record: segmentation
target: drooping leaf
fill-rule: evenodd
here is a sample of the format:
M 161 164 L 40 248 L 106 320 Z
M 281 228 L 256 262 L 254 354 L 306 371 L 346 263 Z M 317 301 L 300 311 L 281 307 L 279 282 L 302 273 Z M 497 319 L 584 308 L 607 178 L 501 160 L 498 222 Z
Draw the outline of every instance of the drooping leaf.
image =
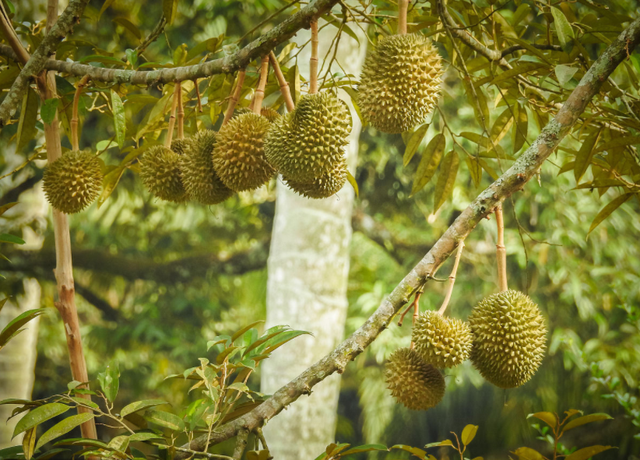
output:
M 35 136 L 37 132 L 36 124 L 38 109 L 38 96 L 34 90 L 30 87 L 29 87 L 23 98 L 18 127 L 16 145 L 16 152 L 21 153 L 27 145 Z
M 177 416 L 171 413 L 163 411 L 151 411 L 146 414 L 144 418 L 148 421 L 155 424 L 169 429 L 173 431 L 180 431 L 184 429 L 184 424 L 182 420 Z
M 354 176 L 347 170 L 347 179 L 350 184 L 353 188 L 357 199 L 358 197 L 359 199 L 359 188 L 356 180 Z
M 130 414 L 153 407 L 165 404 L 169 404 L 165 401 L 160 399 L 150 399 L 148 400 L 144 400 L 132 402 L 123 408 L 120 413 L 121 417 L 125 417 Z
M 480 185 L 482 173 L 482 168 L 479 162 L 476 158 L 467 155 L 465 159 L 469 170 L 470 175 L 472 179 L 473 183 L 476 188 Z
M 388 449 L 385 445 L 379 444 L 367 444 L 365 445 L 357 446 L 345 451 L 341 455 L 343 456 L 366 452 L 375 451 L 388 451 Z
M 593 133 L 583 142 L 581 147 L 575 158 L 574 175 L 577 183 L 578 183 L 586 171 L 595 153 L 595 148 L 600 138 L 602 132 L 602 128 L 597 131 L 598 132 Z
M 462 442 L 465 446 L 471 443 L 475 436 L 477 432 L 478 428 L 478 426 L 474 425 L 469 425 L 465 426 L 461 434 L 461 440 Z
M 417 150 L 425 136 L 429 128 L 429 124 L 424 124 L 412 133 L 406 145 L 405 152 L 403 158 L 403 165 L 407 166 L 415 154 Z
M 513 452 L 513 453 L 518 456 L 519 460 L 544 460 L 544 457 L 538 452 L 533 449 L 526 447 L 522 447 Z
M 105 396 L 110 402 L 114 401 L 118 393 L 119 387 L 119 378 L 120 374 L 118 362 L 116 361 L 111 361 L 104 372 L 98 374 L 98 380 Z
M 71 416 L 63 420 L 52 427 L 41 436 L 36 446 L 36 451 L 49 442 L 67 433 L 76 427 L 94 418 L 94 414 L 90 412 L 83 413 Z
M 10 321 L 0 333 L 0 350 L 6 345 L 8 341 L 20 332 L 22 327 L 35 318 L 40 315 L 44 313 L 45 309 L 40 309 L 29 310 L 24 312 L 17 317 Z
M 35 449 L 36 436 L 36 432 L 37 426 L 34 426 L 26 431 L 23 439 L 22 443 L 24 454 L 26 460 L 30 460 L 32 457 Z
M 3 242 L 15 244 L 21 244 L 19 245 L 25 244 L 25 241 L 21 238 L 14 235 L 3 233 L 1 234 L 0 235 L 0 242 Z
M 178 0 L 163 0 L 163 13 L 166 19 L 168 25 L 171 25 L 176 17 L 177 11 Z
M 551 7 L 551 12 L 554 20 L 554 24 L 557 35 L 560 42 L 561 46 L 565 47 L 571 39 L 575 38 L 575 36 L 571 25 L 564 14 L 561 10 L 555 7 Z
M 499 143 L 509 130 L 513 122 L 513 116 L 512 111 L 509 107 L 500 114 L 492 126 L 490 134 L 492 139 L 495 144 Z
M 138 27 L 125 17 L 120 16 L 113 19 L 113 22 L 121 26 L 131 33 L 133 36 L 139 40 L 142 38 L 142 34 Z
M 59 99 L 55 98 L 51 98 L 44 101 L 41 108 L 41 115 L 42 121 L 46 124 L 50 124 L 54 120 L 59 102 Z
M 513 108 L 516 109 L 516 121 L 513 127 L 513 153 L 520 151 L 525 142 L 528 131 L 528 119 L 527 112 L 525 106 L 519 104 Z
M 454 187 L 459 165 L 459 158 L 457 153 L 452 149 L 445 157 L 442 163 L 435 189 L 434 198 L 434 214 L 442 206 L 452 192 Z
M 528 415 L 527 418 L 534 417 L 538 419 L 543 421 L 552 428 L 556 429 L 555 428 L 557 424 L 557 419 L 555 415 L 553 413 L 549 412 L 536 412 L 538 413 L 533 413 Z
M 445 134 L 439 133 L 429 142 L 424 151 L 420 162 L 417 169 L 412 188 L 411 195 L 415 195 L 419 191 L 426 186 L 433 176 L 441 160 L 446 144 Z
M 607 446 L 595 445 L 597 446 L 592 446 L 580 449 L 576 451 L 565 457 L 565 460 L 586 460 L 595 455 L 602 452 L 608 450 L 616 448 L 611 446 Z
M 534 72 L 543 68 L 549 67 L 545 63 L 531 62 L 525 62 L 514 66 L 514 67 L 499 74 L 492 80 L 491 80 L 490 84 L 496 84 L 508 80 L 510 80 L 517 76 L 526 74 Z
M 555 67 L 555 73 L 559 83 L 563 86 L 570 81 L 572 77 L 576 74 L 579 68 L 561 64 Z
M 565 425 L 562 431 L 567 431 L 574 428 L 590 423 L 600 421 L 614 419 L 606 413 L 596 413 L 577 418 L 571 421 Z
M 114 127 L 116 135 L 116 140 L 120 148 L 122 148 L 124 144 L 125 140 L 126 124 L 126 119 L 124 106 L 122 101 L 119 95 L 113 90 L 111 90 L 112 107 L 114 122 Z
M 99 20 L 103 13 L 113 4 L 115 0 L 105 0 L 99 12 L 98 16 L 98 20 Z
M 635 194 L 632 193 L 626 193 L 619 196 L 606 205 L 597 215 L 594 219 L 587 234 L 587 236 L 603 221 L 610 215 L 619 207 L 628 200 Z

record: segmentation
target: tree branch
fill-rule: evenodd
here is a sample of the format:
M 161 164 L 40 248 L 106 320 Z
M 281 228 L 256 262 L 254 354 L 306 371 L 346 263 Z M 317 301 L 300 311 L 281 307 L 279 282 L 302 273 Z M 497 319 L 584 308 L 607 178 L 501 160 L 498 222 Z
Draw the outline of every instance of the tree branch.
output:
M 640 42 L 640 19 L 637 19 L 620 35 L 592 65 L 555 117 L 551 120 L 532 144 L 503 175 L 480 194 L 460 215 L 424 257 L 398 285 L 361 327 L 329 354 L 303 372 L 259 406 L 243 416 L 218 428 L 211 436 L 210 444 L 218 443 L 235 436 L 243 429 L 253 430 L 275 416 L 287 406 L 297 400 L 301 395 L 310 393 L 312 387 L 334 373 L 343 371 L 348 363 L 363 351 L 388 325 L 393 317 L 428 280 L 483 218 L 489 215 L 502 201 L 521 189 L 536 173 L 562 140 L 570 131 L 578 118 L 612 72 Z M 205 435 L 194 440 L 184 447 L 194 450 L 202 450 L 207 440 Z M 178 454 L 177 458 L 186 458 Z

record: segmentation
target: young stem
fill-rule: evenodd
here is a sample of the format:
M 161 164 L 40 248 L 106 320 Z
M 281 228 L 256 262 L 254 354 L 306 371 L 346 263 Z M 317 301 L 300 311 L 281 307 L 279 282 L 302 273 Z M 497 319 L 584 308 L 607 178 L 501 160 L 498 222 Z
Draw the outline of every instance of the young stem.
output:
M 90 78 L 89 76 L 84 76 L 77 84 L 73 102 L 72 111 L 72 118 L 70 122 L 71 134 L 71 138 L 72 150 L 77 151 L 79 150 L 78 118 L 78 106 L 81 93 L 83 88 L 88 82 Z
M 174 94 L 168 127 L 168 131 L 167 135 L 165 139 L 165 147 L 170 148 L 173 136 L 174 129 L 176 120 L 176 111 L 178 104 L 179 95 L 181 91 L 179 84 L 176 83 L 174 87 Z
M 407 33 L 407 13 L 409 0 L 398 0 L 398 20 L 397 35 L 403 35 Z
M 504 227 L 502 207 L 500 204 L 495 210 L 497 229 L 497 242 L 496 246 L 497 250 L 498 283 L 500 292 L 508 291 L 507 276 L 506 250 L 504 243 Z
M 268 55 L 262 58 L 260 77 L 257 89 L 254 98 L 252 110 L 256 114 L 261 114 L 262 103 L 264 99 L 264 94 L 267 81 L 268 77 L 269 65 L 269 59 Z
M 318 36 L 318 23 L 316 17 L 310 22 L 311 34 L 311 45 L 310 72 L 310 88 L 309 93 L 314 94 L 318 92 L 318 45 L 319 41 Z
M 281 92 L 286 104 L 288 112 L 292 112 L 295 107 L 293 99 L 291 94 L 289 85 L 284 76 L 281 70 L 277 59 L 274 52 L 272 50 L 269 55 L 269 59 L 277 79 L 279 83 Z
M 460 241 L 457 249 L 452 270 L 450 275 L 448 281 L 447 291 L 444 299 L 442 305 L 438 311 L 438 314 L 442 316 L 446 310 L 452 295 L 453 288 L 455 283 L 456 275 L 459 263 L 463 249 L 465 245 L 463 241 Z
M 180 140 L 184 139 L 184 112 L 182 91 L 181 82 L 176 83 L 177 99 L 177 119 L 178 135 L 178 139 Z
M 225 116 L 222 124 L 223 126 L 232 118 L 235 108 L 240 96 L 245 77 L 245 69 L 238 71 L 238 75 L 236 81 L 236 86 L 234 91 L 229 101 L 229 104 L 225 113 Z
M 200 91 L 197 79 L 194 79 L 193 82 L 194 83 L 195 91 L 197 99 L 197 109 L 199 113 L 202 113 L 203 111 Z

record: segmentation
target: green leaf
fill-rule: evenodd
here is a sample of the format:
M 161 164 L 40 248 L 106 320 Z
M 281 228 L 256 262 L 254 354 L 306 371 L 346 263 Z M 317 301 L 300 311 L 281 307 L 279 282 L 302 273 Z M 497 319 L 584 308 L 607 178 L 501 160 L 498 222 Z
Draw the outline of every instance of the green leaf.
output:
M 594 422 L 605 420 L 610 420 L 614 418 L 605 413 L 596 413 L 577 418 L 571 421 L 565 425 L 562 431 L 564 432 L 579 426 Z
M 616 447 L 608 446 L 595 445 L 597 446 L 592 446 L 580 449 L 565 457 L 565 460 L 586 460 L 595 455 L 604 451 L 615 448 Z
M 89 63 L 94 62 L 103 64 L 108 65 L 116 65 L 120 67 L 124 67 L 125 63 L 121 60 L 111 56 L 101 55 L 89 55 L 81 58 L 78 62 L 83 63 Z
M 586 171 L 595 153 L 595 146 L 600 138 L 603 128 L 600 128 L 598 131 L 590 135 L 582 144 L 580 149 L 575 158 L 574 175 L 577 183 L 578 183 Z
M 125 142 L 126 122 L 125 111 L 123 103 L 119 95 L 113 90 L 111 90 L 112 108 L 113 115 L 114 121 L 114 127 L 116 135 L 116 140 L 120 148 L 122 148 Z
M 566 65 L 557 65 L 555 68 L 555 73 L 559 83 L 563 86 L 570 81 L 572 77 L 576 74 L 579 69 L 578 67 L 574 67 Z
M 525 142 L 528 131 L 528 117 L 526 108 L 523 105 L 519 104 L 513 108 L 516 110 L 516 122 L 513 128 L 513 134 L 512 138 L 513 142 L 513 153 L 520 151 Z
M 55 425 L 41 436 L 36 446 L 36 451 L 49 442 L 67 433 L 76 427 L 94 418 L 94 414 L 91 412 L 87 412 L 68 417 Z
M 341 456 L 351 455 L 353 454 L 374 451 L 388 451 L 388 449 L 385 445 L 379 444 L 367 444 L 365 445 L 357 446 L 350 449 L 341 453 Z
M 444 134 L 440 133 L 435 136 L 431 140 L 426 147 L 417 169 L 412 188 L 411 195 L 415 195 L 419 191 L 426 186 L 433 176 L 441 160 L 446 144 L 446 140 Z
M 354 176 L 347 170 L 347 179 L 350 184 L 353 188 L 357 199 L 358 197 L 359 199 L 359 188 L 356 180 Z
M 125 52 L 126 58 L 127 56 L 127 61 L 131 64 L 133 68 L 137 68 L 138 56 L 136 51 L 132 49 L 126 49 Z M 102 150 L 99 147 L 98 150 Z
M 509 107 L 500 114 L 494 123 L 491 129 L 490 135 L 492 139 L 495 144 L 499 143 L 509 130 L 513 122 L 513 116 L 512 111 Z
M 462 443 L 466 446 L 471 443 L 471 442 L 474 438 L 477 432 L 478 428 L 478 426 L 474 425 L 468 425 L 464 427 L 464 428 L 461 435 L 461 439 Z
M 267 342 L 267 345 L 264 350 L 265 353 L 270 353 L 293 339 L 302 335 L 312 335 L 307 331 L 293 330 L 283 332 L 273 339 Z
M 0 235 L 0 242 L 3 242 L 17 244 L 21 244 L 19 245 L 26 244 L 24 240 L 14 235 L 3 233 L 1 234 Z
M 129 437 L 130 442 L 144 442 L 153 439 L 162 439 L 162 436 L 152 432 L 139 432 L 134 434 Z
M 109 448 L 120 452 L 125 452 L 129 445 L 130 440 L 129 436 L 125 435 L 120 435 L 111 439 L 108 445 Z
M 133 36 L 139 40 L 142 39 L 142 34 L 136 25 L 131 22 L 131 21 L 124 17 L 115 17 L 112 21 L 117 24 L 121 26 L 131 33 Z
M 469 170 L 470 175 L 476 188 L 480 185 L 482 174 L 482 168 L 480 164 L 478 159 L 467 155 L 465 159 Z
M 235 340 L 239 338 L 247 332 L 247 331 L 264 322 L 263 320 L 259 320 L 249 324 L 243 327 L 232 335 L 231 339 L 231 343 L 235 342 Z
M 625 136 L 623 137 L 617 137 L 607 142 L 600 144 L 597 149 L 599 151 L 609 150 L 618 147 L 624 147 L 628 145 L 633 145 L 640 144 L 640 136 Z
M 628 200 L 635 194 L 632 193 L 627 193 L 617 197 L 609 203 L 600 211 L 591 224 L 590 228 L 588 232 L 587 236 L 603 221 L 619 207 Z
M 420 126 L 416 131 L 412 133 L 408 141 L 403 158 L 403 166 L 407 166 L 415 154 L 417 150 L 425 136 L 429 128 L 429 124 L 425 124 Z
M 41 108 L 41 115 L 42 121 L 46 124 L 50 124 L 54 120 L 59 102 L 59 99 L 55 98 L 51 98 L 44 101 Z
M 570 40 L 571 39 L 575 38 L 575 36 L 571 25 L 564 14 L 561 10 L 555 7 L 551 7 L 551 11 L 554 21 L 555 29 L 559 40 L 562 47 L 565 47 Z
M 216 361 L 218 364 L 222 364 L 229 355 L 230 355 L 241 347 L 235 346 L 231 346 L 227 348 L 226 348 L 220 353 L 216 356 Z
M 36 126 L 38 107 L 38 96 L 33 89 L 29 87 L 23 99 L 20 115 L 17 133 L 16 148 L 16 153 L 21 153 L 27 145 L 35 136 L 37 132 Z
M 98 16 L 98 20 L 99 20 L 103 13 L 113 4 L 115 0 L 105 0 L 101 8 Z
M 199 43 L 194 47 L 189 50 L 186 57 L 186 60 L 189 61 L 203 52 L 208 51 L 206 52 L 212 53 L 216 52 L 222 43 L 224 38 L 224 34 L 219 36 L 210 38 Z
M 87 407 L 97 410 L 99 410 L 99 406 L 94 402 L 87 398 L 75 397 L 70 397 L 76 404 L 80 406 Z
M 520 460 L 545 460 L 543 456 L 538 452 L 530 448 L 526 447 L 522 447 L 513 452 L 513 453 L 518 456 Z
M 6 297 L 8 298 L 5 298 L 1 300 L 0 301 L 0 312 L 1 312 L 5 304 L 8 300 L 10 298 Z
M 182 431 L 184 428 L 184 424 L 182 420 L 177 416 L 171 413 L 164 411 L 151 411 L 146 414 L 144 418 L 148 421 L 155 424 L 169 429 L 173 431 Z
M 177 11 L 178 0 L 163 0 L 163 13 L 167 21 L 167 25 L 171 25 L 176 17 Z
M 442 163 L 437 183 L 435 188 L 434 199 L 434 213 L 441 207 L 450 195 L 452 193 L 459 166 L 459 158 L 457 153 L 452 149 L 445 157 Z
M 117 361 L 111 361 L 107 366 L 105 372 L 98 374 L 98 380 L 101 386 L 101 388 L 107 399 L 112 402 L 116 399 L 119 388 L 119 377 L 120 375 L 118 363 Z
M 525 62 L 515 66 L 511 69 L 505 71 L 496 76 L 489 84 L 496 84 L 506 80 L 510 80 L 517 76 L 522 75 L 536 71 L 540 69 L 548 67 L 545 63 L 530 62 Z
M 120 413 L 121 417 L 125 417 L 130 414 L 152 407 L 159 406 L 159 405 L 168 404 L 166 401 L 159 399 L 151 399 L 147 400 L 144 400 L 132 402 L 123 408 Z
M 24 312 L 14 319 L 7 324 L 0 334 L 0 349 L 5 346 L 8 341 L 20 332 L 22 327 L 35 318 L 43 313 L 44 313 L 45 309 L 35 309 L 33 310 L 29 310 Z
M 439 442 L 430 443 L 425 446 L 426 448 L 442 446 L 452 446 L 453 448 L 453 443 L 451 440 L 447 439 Z
M 423 460 L 425 460 L 427 452 L 423 450 L 416 447 L 414 447 L 406 445 L 395 445 L 390 448 L 393 449 L 398 449 L 403 450 L 409 452 L 413 455 Z
M 33 456 L 36 438 L 36 432 L 37 426 L 34 426 L 26 431 L 22 443 L 24 455 L 26 460 L 30 460 Z
M 528 415 L 527 418 L 534 417 L 538 419 L 543 421 L 552 428 L 555 429 L 555 428 L 557 424 L 557 419 L 555 415 L 553 413 L 549 412 L 536 412 L 538 413 L 533 413 Z

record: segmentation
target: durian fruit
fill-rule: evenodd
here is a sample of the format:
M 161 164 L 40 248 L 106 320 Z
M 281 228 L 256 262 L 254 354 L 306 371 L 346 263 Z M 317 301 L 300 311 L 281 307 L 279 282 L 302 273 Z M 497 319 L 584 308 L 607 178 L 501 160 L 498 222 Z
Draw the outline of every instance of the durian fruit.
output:
M 344 157 L 344 146 L 348 144 L 348 138 L 352 125 L 351 115 L 346 104 L 331 93 L 325 92 L 303 96 L 294 111 L 274 122 L 265 139 L 265 150 L 268 161 L 281 173 L 290 180 L 305 183 L 309 183 L 334 170 Z
M 425 362 L 432 364 L 438 368 L 448 368 L 453 367 L 468 359 L 472 346 L 473 338 L 468 324 L 459 319 L 443 317 L 435 311 L 424 311 L 417 319 L 413 327 L 412 340 L 415 345 L 415 350 Z
M 509 290 L 488 296 L 472 309 L 469 322 L 474 339 L 471 355 L 472 362 L 486 380 L 499 387 L 504 389 L 517 387 L 525 383 L 534 375 L 541 363 L 546 349 L 546 325 L 538 307 L 529 297 L 519 291 Z
M 387 133 L 399 133 L 407 131 L 424 122 L 439 98 L 442 73 L 441 58 L 429 39 L 420 34 L 388 36 L 380 40 L 375 48 L 366 58 L 358 90 L 358 103 L 362 116 L 378 129 Z
M 433 365 L 425 363 L 415 351 L 408 348 L 400 348 L 390 356 L 386 366 L 385 374 L 387 385 L 395 399 L 406 407 L 413 410 L 426 410 L 435 406 L 442 400 L 445 392 L 445 382 L 443 376 Z
M 268 107 L 262 107 L 260 115 L 266 118 L 271 122 L 273 122 L 282 116 L 277 111 L 272 108 Z M 235 116 L 248 113 L 254 113 L 249 107 L 243 107 L 235 110 Z
M 265 117 L 252 113 L 246 113 L 233 118 L 224 126 L 219 131 L 213 153 L 213 165 L 216 172 L 224 184 L 229 188 L 236 191 L 241 191 L 255 189 L 266 183 L 276 172 L 265 158 L 264 147 L 264 136 L 271 125 Z
M 343 157 L 333 170 L 317 179 L 315 179 L 308 183 L 291 180 L 284 176 L 283 178 L 288 186 L 297 193 L 306 197 L 311 198 L 318 199 L 330 197 L 339 191 L 344 185 L 347 179 L 347 172 L 346 159 Z
M 188 149 L 190 148 L 191 144 L 191 139 L 187 138 L 185 139 L 177 139 L 173 140 L 170 146 L 170 149 L 176 153 L 180 155 L 181 155 L 185 154 Z
M 164 200 L 174 202 L 182 202 L 186 200 L 186 193 L 181 178 L 181 174 L 179 165 L 180 159 L 180 155 L 172 150 L 161 145 L 157 145 L 150 148 L 142 157 L 140 163 L 140 175 L 143 182 L 147 189 L 154 195 Z
M 47 199 L 53 207 L 67 214 L 77 213 L 91 204 L 99 195 L 103 179 L 100 160 L 94 155 L 85 151 L 69 151 L 53 162 L 49 166 L 45 171 L 43 177 L 43 186 Z
M 180 168 L 182 175 L 182 182 L 189 198 L 202 204 L 209 205 L 221 203 L 235 193 L 222 183 L 213 166 L 212 155 L 216 140 L 216 132 L 211 130 L 203 130 L 185 142 L 184 154 L 180 156 Z M 173 143 L 171 148 L 175 151 Z

